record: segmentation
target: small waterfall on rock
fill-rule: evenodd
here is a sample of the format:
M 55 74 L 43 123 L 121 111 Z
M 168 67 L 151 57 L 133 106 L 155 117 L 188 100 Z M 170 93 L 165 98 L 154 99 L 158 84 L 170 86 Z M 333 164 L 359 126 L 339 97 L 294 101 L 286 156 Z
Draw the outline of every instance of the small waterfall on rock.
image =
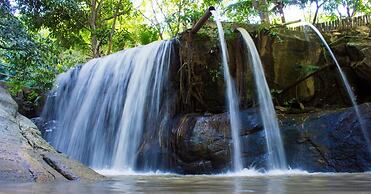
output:
M 236 28 L 241 34 L 243 38 L 248 49 L 248 56 L 250 63 L 252 66 L 252 71 L 254 76 L 255 84 L 258 96 L 259 102 L 259 110 L 263 124 L 267 146 L 267 149 L 269 157 L 269 163 L 268 165 L 270 169 L 287 169 L 286 159 L 283 145 L 280 131 L 277 118 L 269 88 L 266 80 L 263 67 L 260 58 L 259 54 L 251 37 L 245 29 L 241 28 Z
M 94 168 L 100 169 L 105 168 L 120 170 L 129 170 L 135 168 L 138 155 L 138 150 L 143 137 L 143 133 L 150 130 L 154 131 L 158 129 L 161 122 L 166 119 L 166 90 L 172 45 L 171 41 L 159 41 L 147 45 L 126 50 L 100 58 L 94 59 L 81 66 L 71 70 L 58 76 L 56 84 L 47 101 L 42 117 L 46 121 L 55 121 L 56 125 L 53 130 L 46 133 L 46 139 L 60 151 Z M 151 156 L 151 159 L 154 163 L 157 159 Z
M 222 25 L 217 12 L 215 11 L 211 11 L 214 16 L 217 25 L 220 43 L 222 51 L 222 58 L 224 70 L 224 77 L 226 84 L 226 89 L 227 97 L 230 122 L 232 132 L 233 148 L 233 165 L 235 171 L 239 171 L 243 169 L 241 154 L 240 131 L 241 126 L 239 111 L 239 103 L 237 94 L 236 89 L 234 83 L 230 74 L 228 63 L 228 52 L 223 29 Z
M 357 117 L 365 140 L 367 145 L 368 152 L 371 154 L 371 146 L 370 137 L 365 125 L 364 121 L 359 110 L 354 93 L 352 90 L 348 80 L 331 49 L 324 38 L 320 32 L 315 26 L 310 23 L 304 22 L 300 22 L 299 25 L 302 25 L 310 27 L 316 34 L 320 39 L 323 44 L 329 53 L 331 57 L 335 63 L 338 71 L 342 80 L 348 95 L 354 108 Z

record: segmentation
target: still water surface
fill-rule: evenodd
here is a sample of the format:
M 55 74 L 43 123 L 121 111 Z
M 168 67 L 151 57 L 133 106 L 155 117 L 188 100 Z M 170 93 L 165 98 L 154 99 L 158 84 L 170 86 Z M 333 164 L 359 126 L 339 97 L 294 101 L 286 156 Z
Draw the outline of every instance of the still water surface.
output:
M 74 193 L 84 194 L 97 193 L 269 193 L 274 194 L 295 193 L 371 193 L 371 173 L 347 174 L 318 174 L 294 173 L 292 174 L 269 174 L 261 175 L 257 174 L 248 176 L 235 174 L 236 175 L 196 176 L 185 176 L 169 174 L 155 175 L 157 174 L 147 175 L 131 175 L 111 176 L 105 181 L 91 183 L 87 182 L 63 182 L 47 183 L 43 184 L 37 183 L 8 184 L 0 183 L 0 193 L 61 193 L 65 194 Z

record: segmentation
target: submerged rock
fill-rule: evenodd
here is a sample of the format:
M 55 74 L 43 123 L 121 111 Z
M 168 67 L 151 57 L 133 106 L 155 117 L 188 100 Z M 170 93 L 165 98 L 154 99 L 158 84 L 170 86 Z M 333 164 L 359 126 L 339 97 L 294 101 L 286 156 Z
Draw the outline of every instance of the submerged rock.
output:
M 92 170 L 82 165 L 81 163 L 74 161 L 59 153 L 42 138 L 40 132 L 34 124 L 28 119 L 17 112 L 18 107 L 16 103 L 7 92 L 4 88 L 0 87 L 0 181 L 11 182 L 29 182 L 33 181 L 40 182 L 46 182 L 56 180 L 96 180 L 103 179 L 103 177 Z
M 292 168 L 296 168 L 312 172 L 360 172 L 369 171 L 371 167 L 371 157 L 367 150 L 367 146 L 358 121 L 356 116 L 352 108 L 342 109 L 302 114 L 291 114 L 279 115 L 281 132 L 285 148 L 288 165 Z M 198 174 L 207 173 L 214 173 L 226 171 L 231 165 L 230 155 L 232 148 L 228 117 L 227 113 L 218 115 L 206 116 L 187 115 L 181 118 L 177 128 L 173 130 L 174 149 L 178 160 L 178 164 L 184 171 L 184 173 L 194 173 Z M 242 126 L 241 133 L 244 167 L 265 168 L 268 157 L 266 151 L 265 136 L 257 110 L 258 109 L 249 109 L 241 113 Z M 367 130 L 371 133 L 371 103 L 360 105 L 360 109 L 365 120 Z

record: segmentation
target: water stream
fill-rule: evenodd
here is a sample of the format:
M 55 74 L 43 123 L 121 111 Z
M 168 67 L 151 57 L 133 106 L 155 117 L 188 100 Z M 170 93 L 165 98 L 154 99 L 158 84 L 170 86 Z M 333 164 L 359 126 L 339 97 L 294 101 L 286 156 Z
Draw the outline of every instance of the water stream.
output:
M 324 38 L 320 32 L 315 26 L 310 23 L 306 22 L 300 22 L 299 25 L 302 25 L 310 27 L 316 34 L 318 36 L 330 55 L 333 60 L 335 63 L 338 71 L 343 82 L 345 88 L 353 106 L 357 117 L 365 140 L 367 145 L 368 152 L 371 154 L 371 144 L 368 132 L 365 125 L 364 121 L 357 105 L 356 98 L 347 78 L 331 49 Z
M 100 58 L 94 59 L 79 67 L 71 70 L 58 76 L 55 86 L 47 100 L 42 116 L 45 121 L 57 123 L 53 130 L 46 132 L 45 137 L 56 149 L 85 164 L 97 169 L 105 168 L 112 169 L 129 170 L 135 168 L 137 153 L 143 133 L 149 130 L 155 131 L 163 119 L 166 119 L 164 88 L 168 86 L 167 79 L 172 45 L 171 41 L 159 41 L 147 45 L 126 50 Z M 155 162 L 162 159 L 152 155 L 147 162 Z M 157 164 L 151 165 L 156 168 Z
M 217 25 L 220 43 L 222 51 L 222 58 L 224 73 L 224 77 L 226 85 L 226 91 L 227 95 L 228 107 L 229 114 L 232 133 L 233 147 L 233 165 L 234 171 L 239 171 L 243 169 L 241 154 L 240 132 L 241 124 L 239 113 L 239 102 L 237 92 L 232 78 L 230 74 L 228 62 L 228 52 L 224 34 L 223 28 L 217 12 L 215 11 L 211 11 L 215 19 Z
M 266 80 L 263 67 L 260 58 L 259 54 L 256 48 L 252 38 L 246 30 L 242 28 L 236 28 L 241 34 L 249 51 L 248 54 L 249 61 L 252 67 L 252 71 L 254 76 L 255 84 L 258 96 L 259 104 L 259 110 L 263 124 L 265 135 L 269 159 L 268 164 L 269 169 L 287 169 L 287 166 L 284 148 L 282 141 L 281 135 L 277 118 L 269 88 Z

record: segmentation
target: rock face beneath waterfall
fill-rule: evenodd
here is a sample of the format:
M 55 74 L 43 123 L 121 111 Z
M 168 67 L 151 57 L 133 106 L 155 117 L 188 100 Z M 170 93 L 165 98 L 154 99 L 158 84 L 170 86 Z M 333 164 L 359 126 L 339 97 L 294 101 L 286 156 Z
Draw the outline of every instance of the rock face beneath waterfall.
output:
M 46 182 L 56 180 L 96 180 L 103 179 L 103 177 L 80 163 L 69 159 L 52 148 L 41 136 L 40 132 L 34 124 L 28 119 L 17 112 L 18 107 L 16 103 L 7 92 L 4 88 L 0 87 L 0 173 L 0 181 L 11 182 L 29 182 L 33 181 L 40 182 Z
M 311 113 L 279 116 L 281 131 L 286 152 L 287 162 L 291 168 L 297 168 L 313 172 L 362 172 L 370 170 L 371 164 L 371 157 L 368 152 L 366 144 L 364 140 L 358 120 L 352 108 L 334 110 Z M 180 120 L 177 128 L 173 130 L 173 137 L 178 163 L 184 171 L 184 173 L 212 173 L 226 171 L 231 165 L 231 155 L 232 145 L 227 113 L 210 116 L 201 116 L 189 115 L 185 116 Z M 243 146 L 242 153 L 245 167 L 249 166 L 257 168 L 265 167 L 267 160 L 265 137 L 258 114 L 256 109 L 251 109 L 241 112 L 242 123 L 241 138 Z M 371 103 L 360 105 L 368 132 L 371 133 Z

